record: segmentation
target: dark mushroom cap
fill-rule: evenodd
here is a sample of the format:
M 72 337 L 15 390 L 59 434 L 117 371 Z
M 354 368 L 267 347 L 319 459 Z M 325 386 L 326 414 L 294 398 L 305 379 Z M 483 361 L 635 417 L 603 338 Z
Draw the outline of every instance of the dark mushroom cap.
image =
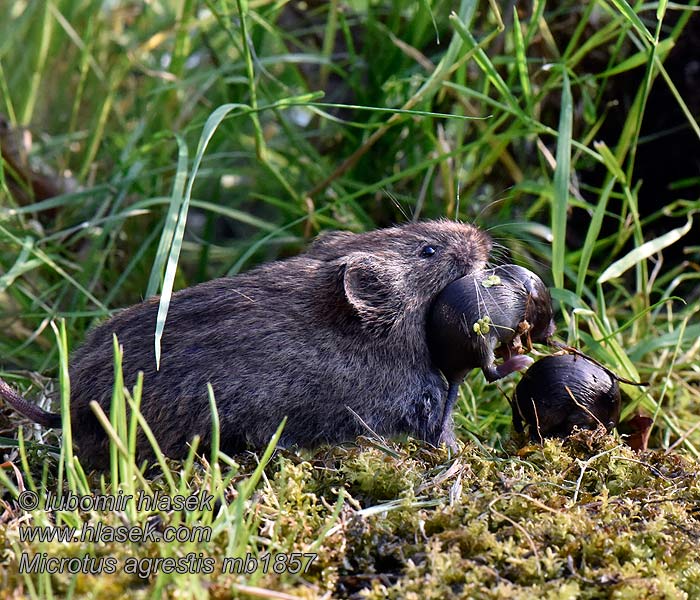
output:
M 555 329 L 551 296 L 549 290 L 539 276 L 525 268 L 517 265 L 503 265 L 493 269 L 494 274 L 513 282 L 521 284 L 526 293 L 525 319 L 530 325 L 529 334 L 532 342 L 543 343 L 553 334 Z
M 528 425 L 530 434 L 533 439 L 544 437 L 561 437 L 569 435 L 576 425 L 581 429 L 595 429 L 602 425 L 608 432 L 618 424 L 620 413 L 621 399 L 618 381 L 614 374 L 580 354 L 562 354 L 548 356 L 534 363 L 525 373 L 515 389 L 513 401 L 513 422 L 517 431 L 523 432 L 523 421 Z
M 546 286 L 538 276 L 525 268 L 514 265 L 502 265 L 494 268 L 482 270 L 456 280 L 443 289 L 432 304 L 427 317 L 427 340 L 433 362 L 451 382 L 461 381 L 472 368 L 487 368 L 494 363 L 494 350 L 500 345 L 506 348 L 520 344 L 520 337 L 526 330 L 527 341 L 543 342 L 554 332 L 553 313 L 550 294 Z M 519 351 L 515 348 L 511 348 L 515 354 Z

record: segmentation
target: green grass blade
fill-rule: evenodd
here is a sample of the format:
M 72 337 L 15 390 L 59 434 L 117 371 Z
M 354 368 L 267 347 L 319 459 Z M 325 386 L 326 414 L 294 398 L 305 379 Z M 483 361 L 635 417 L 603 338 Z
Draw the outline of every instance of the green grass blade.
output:
M 178 147 L 178 159 L 175 179 L 167 213 L 148 284 L 145 297 L 149 298 L 157 293 L 164 275 L 164 270 L 168 254 L 171 249 L 177 227 L 179 215 L 182 205 L 184 189 L 187 176 L 188 150 L 184 139 L 180 134 L 175 134 Z
M 450 19 L 456 31 L 465 43 L 468 48 L 473 52 L 474 59 L 477 64 L 482 70 L 494 87 L 498 90 L 499 94 L 511 108 L 515 114 L 524 116 L 517 100 L 506 83 L 499 74 L 494 65 L 482 47 L 484 43 L 478 44 L 472 34 L 464 23 L 455 14 L 451 14 Z
M 612 264 L 598 277 L 598 283 L 602 284 L 618 277 L 625 273 L 629 269 L 671 245 L 675 243 L 690 231 L 693 221 L 692 215 L 688 215 L 687 223 L 683 226 L 672 230 L 635 248 L 623 257 Z
M 7 288 L 11 286 L 17 278 L 43 264 L 41 260 L 35 259 L 28 260 L 31 253 L 31 249 L 33 246 L 32 238 L 27 237 L 23 239 L 20 253 L 12 266 L 0 278 L 0 293 L 4 292 Z
M 77 483 L 73 466 L 73 453 L 72 430 L 70 403 L 70 379 L 68 365 L 68 347 L 65 320 L 61 319 L 59 327 L 52 320 L 51 325 L 55 335 L 59 351 L 59 378 L 62 426 L 62 450 L 59 465 L 59 484 L 58 489 L 60 494 L 62 487 L 60 481 L 65 468 L 69 489 L 77 489 Z
M 532 115 L 533 101 L 527 62 L 527 55 L 522 28 L 518 15 L 517 7 L 513 5 L 513 37 L 515 52 L 516 65 L 523 96 L 527 107 L 528 114 Z
M 566 250 L 566 223 L 569 193 L 569 185 L 571 173 L 571 162 L 573 103 L 568 74 L 564 68 L 563 74 L 560 116 L 556 157 L 556 166 L 554 174 L 553 187 L 554 195 L 551 208 L 552 238 L 552 269 L 555 287 L 564 288 L 564 274 Z
M 42 250 L 32 246 L 31 251 L 41 262 L 49 267 L 71 284 L 94 303 L 94 304 L 108 313 L 106 306 L 86 288 L 81 284 L 72 276 L 68 273 L 53 259 Z M 26 247 L 22 242 L 7 229 L 0 225 L 0 233 L 20 247 Z
M 606 70 L 596 75 L 597 78 L 607 78 L 639 67 L 646 64 L 649 58 L 649 54 L 648 50 L 643 50 L 634 54 L 625 60 Z M 660 60 L 664 60 L 675 45 L 675 40 L 672 38 L 667 38 L 657 44 L 657 55 Z
M 657 61 L 657 66 L 664 80 L 682 111 L 686 119 L 698 138 L 700 140 L 700 125 L 680 93 L 677 88 L 677 87 L 660 61 Z
M 615 179 L 610 179 L 603 190 L 592 216 L 591 220 L 581 252 L 577 274 L 576 289 L 576 295 L 581 296 L 583 292 L 590 262 L 595 250 L 595 246 L 598 239 L 610 195 L 615 184 Z
M 428 0 L 420 0 L 422 5 L 423 9 L 429 13 L 433 26 L 436 38 L 436 41 L 439 46 L 440 40 L 438 27 L 435 18 L 433 11 L 431 10 L 430 1 Z
M 627 182 L 627 178 L 616 158 L 605 143 L 606 142 L 601 141 L 599 142 L 594 142 L 594 146 L 601 156 L 604 163 L 614 178 L 618 179 L 624 186 Z
M 639 34 L 649 43 L 654 43 L 654 37 L 644 24 L 631 6 L 624 0 L 610 0 L 611 2 L 629 22 L 637 32 Z
M 183 239 L 193 186 L 205 151 L 209 142 L 223 119 L 230 113 L 235 110 L 249 107 L 239 104 L 227 104 L 217 108 L 209 117 L 203 129 L 186 189 L 184 198 L 181 204 L 177 222 L 171 244 L 159 304 L 155 333 L 155 353 L 157 369 L 160 365 L 161 351 L 161 342 L 167 314 L 173 290 L 175 276 Z
M 53 27 L 53 20 L 50 14 L 51 3 L 47 1 L 44 5 L 42 19 L 39 36 L 39 40 L 28 90 L 24 98 L 24 104 L 21 117 L 21 124 L 26 125 L 30 123 L 32 118 L 37 101 L 41 82 L 43 76 L 52 35 Z

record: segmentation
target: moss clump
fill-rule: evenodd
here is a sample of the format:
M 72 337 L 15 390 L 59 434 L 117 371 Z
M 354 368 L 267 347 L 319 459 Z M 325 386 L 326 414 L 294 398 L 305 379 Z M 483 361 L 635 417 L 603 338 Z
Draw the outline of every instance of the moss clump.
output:
M 351 595 L 352 589 L 342 583 L 353 582 L 367 598 L 598 598 L 603 597 L 678 598 L 700 594 L 697 539 L 700 534 L 697 511 L 698 491 L 697 463 L 679 455 L 650 452 L 638 455 L 612 437 L 583 431 L 567 441 L 549 440 L 542 446 L 526 447 L 515 457 L 468 446 L 455 460 L 444 462 L 442 474 L 426 467 L 411 502 L 388 506 L 385 512 L 373 511 L 346 530 L 354 561 L 347 562 L 340 575 L 341 595 Z M 383 489 L 388 489 L 389 473 L 394 472 L 394 482 L 407 500 L 405 456 L 383 458 Z M 374 449 L 362 461 L 376 461 Z M 415 463 L 408 471 L 415 477 Z
M 340 468 L 344 481 L 350 491 L 365 503 L 371 504 L 385 500 L 394 500 L 398 498 L 412 498 L 416 489 L 425 480 L 426 472 L 431 466 L 435 467 L 447 455 L 440 450 L 432 451 L 413 442 L 408 442 L 404 448 L 393 444 L 383 446 L 367 445 L 345 451 Z

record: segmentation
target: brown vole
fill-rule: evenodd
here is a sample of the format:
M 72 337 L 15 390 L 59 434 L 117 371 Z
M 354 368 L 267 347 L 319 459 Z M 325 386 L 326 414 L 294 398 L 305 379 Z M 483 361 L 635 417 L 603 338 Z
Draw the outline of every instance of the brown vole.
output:
M 368 427 L 380 435 L 408 434 L 432 443 L 453 442 L 452 425 L 442 419 L 447 396 L 446 382 L 431 361 L 426 340 L 426 314 L 437 293 L 451 282 L 483 268 L 492 244 L 487 234 L 470 225 L 444 220 L 403 225 L 360 234 L 339 232 L 321 235 L 304 254 L 285 260 L 269 263 L 237 276 L 213 280 L 173 294 L 163 336 L 160 370 L 155 370 L 154 332 L 159 299 L 153 298 L 122 311 L 92 331 L 70 361 L 71 413 L 74 440 L 80 457 L 93 465 L 103 465 L 107 455 L 107 438 L 88 405 L 94 399 L 109 413 L 113 383 L 113 333 L 124 349 L 123 367 L 125 384 L 133 387 L 139 370 L 145 372 L 141 409 L 165 454 L 179 458 L 187 451 L 186 442 L 198 434 L 206 448 L 211 435 L 207 382 L 212 384 L 219 412 L 221 449 L 229 453 L 266 444 L 283 418 L 289 417 L 280 444 L 308 446 L 352 440 Z M 0 386 L 0 394 L 19 411 L 46 425 L 56 426 L 59 417 L 23 403 Z M 142 435 L 137 444 L 139 458 L 153 456 L 148 443 Z

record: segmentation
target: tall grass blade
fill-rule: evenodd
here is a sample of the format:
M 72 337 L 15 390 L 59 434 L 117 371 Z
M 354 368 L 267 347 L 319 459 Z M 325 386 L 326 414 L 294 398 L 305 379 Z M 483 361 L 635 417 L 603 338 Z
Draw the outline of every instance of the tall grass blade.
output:
M 227 104 L 217 108 L 208 118 L 203 129 L 186 189 L 184 198 L 181 204 L 177 222 L 172 240 L 158 309 L 154 343 L 155 349 L 156 366 L 159 370 L 161 355 L 161 340 L 163 333 L 167 314 L 172 294 L 177 266 L 181 250 L 193 186 L 206 148 L 213 135 L 223 119 L 234 110 L 249 107 L 239 104 Z
M 172 249 L 173 241 L 176 231 L 183 200 L 184 189 L 187 176 L 188 150 L 184 137 L 176 133 L 175 137 L 178 147 L 178 159 L 175 179 L 167 213 L 158 247 L 152 268 L 145 296 L 149 298 L 157 293 L 164 276 L 164 270 L 168 254 Z
M 515 51 L 516 65 L 523 96 L 527 107 L 528 114 L 532 115 L 533 104 L 532 93 L 527 63 L 527 55 L 524 37 L 522 31 L 522 27 L 518 15 L 517 7 L 513 5 L 513 36 Z
M 565 68 L 563 69 L 561 104 L 556 155 L 556 166 L 554 174 L 553 189 L 554 195 L 551 210 L 552 234 L 552 270 L 555 287 L 564 288 L 564 273 L 566 249 L 566 233 L 570 175 L 571 177 L 571 160 L 573 104 L 569 78 Z
M 478 43 L 464 23 L 457 16 L 453 14 L 450 19 L 460 37 L 462 38 L 466 45 L 473 53 L 475 61 L 482 70 L 494 87 L 498 90 L 499 94 L 510 107 L 515 114 L 523 115 L 522 111 L 517 100 L 506 83 L 496 69 L 493 63 L 483 49 L 482 46 L 485 42 Z
M 631 6 L 624 0 L 611 0 L 611 2 L 629 22 L 637 32 L 645 40 L 650 43 L 654 43 L 654 37 L 644 24 Z
M 611 193 L 616 181 L 614 178 L 610 178 L 602 192 L 594 211 L 589 225 L 581 252 L 578 269 L 576 285 L 576 295 L 580 297 L 584 288 L 588 270 L 601 229 L 603 220 Z

